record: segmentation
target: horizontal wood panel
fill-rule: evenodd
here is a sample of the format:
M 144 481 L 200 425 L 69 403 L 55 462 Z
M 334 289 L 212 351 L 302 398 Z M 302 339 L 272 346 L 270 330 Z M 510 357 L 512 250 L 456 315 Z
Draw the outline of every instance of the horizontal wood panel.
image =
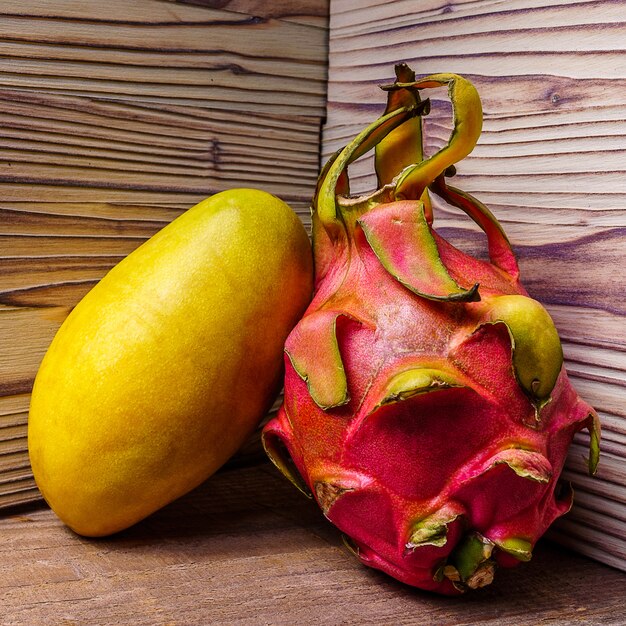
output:
M 589 510 L 581 506 L 576 507 L 576 512 L 577 524 L 598 531 L 602 531 L 608 535 L 607 541 L 618 540 L 616 543 L 622 557 L 626 558 L 626 543 L 622 540 L 626 533 L 626 523 L 623 518 L 626 516 L 626 505 L 622 505 L 615 508 L 610 516 L 597 511 Z M 567 517 L 562 522 L 567 523 Z M 557 524 L 557 531 L 560 525 Z
M 41 495 L 32 479 L 19 484 L 12 484 L 10 490 L 7 489 L 6 493 L 2 494 L 2 506 L 10 510 L 13 507 L 37 502 L 41 500 Z
M 3 347 L 3 351 L 0 370 L 0 396 L 28 393 L 30 391 L 35 374 L 50 342 L 65 317 L 69 311 L 69 307 L 43 308 L 33 308 L 19 307 L 17 308 L 0 308 L 0 343 Z
M 606 542 L 590 544 L 586 539 L 588 531 L 586 527 L 574 529 L 571 525 L 563 533 L 556 530 L 549 531 L 549 537 L 563 546 L 573 549 L 591 558 L 621 570 L 624 559 L 623 553 L 625 553 L 623 545 L 613 543 L 607 547 Z
M 108 104 L 91 105 L 82 99 L 34 94 L 28 96 L 5 90 L 0 93 L 0 165 L 0 185 L 5 182 L 3 199 L 7 201 L 39 197 L 43 200 L 73 200 L 71 192 L 48 196 L 44 189 L 37 190 L 33 185 L 55 185 L 82 189 L 86 200 L 93 189 L 92 199 L 99 200 L 116 192 L 162 192 L 162 197 L 172 193 L 205 196 L 227 186 L 257 186 L 273 191 L 288 200 L 307 200 L 315 183 L 318 164 L 319 118 L 278 119 L 272 116 L 252 116 L 235 113 L 214 116 L 191 107 L 184 115 L 179 109 L 164 111 L 142 108 L 130 103 L 122 107 Z M 30 185 L 19 195 L 11 192 L 20 183 Z
M 211 8 L 180 5 L 154 0 L 139 0 L 131 4 L 115 0 L 105 6 L 95 1 L 33 2 L 26 10 L 23 3 L 10 0 L 0 6 L 0 82 L 3 86 L 105 98 L 111 100 L 145 99 L 151 101 L 192 104 L 196 103 L 213 108 L 322 115 L 325 103 L 325 53 L 326 31 L 324 24 L 302 24 Z
M 578 491 L 576 495 L 576 507 L 583 508 L 587 511 L 597 511 L 601 513 L 605 505 L 603 499 L 593 494 L 588 493 L 584 491 Z M 614 507 L 615 516 L 621 521 L 626 522 L 626 504 Z
M 134 23 L 138 25 L 193 21 L 202 23 L 213 22 L 236 22 L 238 18 L 231 13 L 242 14 L 246 20 L 263 19 L 277 19 L 304 23 L 327 29 L 329 0 L 161 0 L 161 6 L 149 5 L 146 0 L 130 3 L 119 0 L 108 2 L 106 6 L 81 0 L 56 0 L 52 6 L 47 0 L 32 0 L 26 10 L 20 0 L 7 0 L 3 5 L 5 14 L 43 18 L 72 19 Z M 188 7 L 167 6 L 166 1 Z M 194 6 L 204 10 L 193 9 Z
M 583 490 L 604 499 L 603 511 L 609 510 L 614 506 L 614 502 L 621 504 L 626 504 L 626 487 L 622 485 L 606 480 L 599 480 L 595 477 L 589 477 L 585 471 L 580 472 L 566 467 L 561 476 L 562 479 L 576 485 L 578 491 Z
M 329 0 L 274 0 L 270 2 L 263 0 L 170 0 L 180 4 L 184 4 L 216 8 L 266 18 L 272 18 L 325 27 L 328 19 Z
M 498 20 L 505 16 L 520 28 L 528 28 L 529 22 L 548 27 L 564 23 L 574 25 L 611 23 L 619 20 L 623 15 L 620 1 L 606 2 L 595 2 L 588 0 L 509 0 L 505 3 L 495 1 L 457 0 L 422 0 L 418 6 L 411 0 L 396 0 L 392 2 L 381 2 L 381 0 L 335 0 L 332 7 L 331 26 L 334 34 L 370 31 L 376 33 L 395 27 L 428 24 L 434 26 L 456 22 L 455 27 L 447 33 L 451 35 L 468 27 L 467 23 L 483 14 L 487 14 Z
M 331 4 L 329 67 L 328 119 L 323 131 L 323 158 L 327 158 L 383 112 L 386 98 L 377 85 L 393 82 L 393 65 L 404 60 L 420 75 L 449 71 L 465 75 L 477 86 L 484 108 L 483 132 L 472 154 L 460 163 L 452 183 L 481 199 L 501 221 L 519 259 L 523 282 L 531 295 L 547 305 L 562 338 L 567 368 L 576 390 L 598 410 L 603 424 L 604 439 L 597 478 L 586 476 L 589 435 L 580 432 L 569 455 L 564 476 L 583 497 L 581 503 L 553 533 L 556 538 L 612 565 L 625 568 L 626 544 L 616 536 L 624 531 L 622 510 L 626 499 L 626 481 L 622 468 L 626 454 L 626 323 L 626 291 L 622 277 L 626 254 L 626 20 L 623 2 L 616 0 L 512 0 L 506 3 L 489 0 L 427 0 L 417 3 L 406 0 L 337 0 Z M 435 229 L 460 248 L 485 259 L 485 239 L 475 224 L 462 213 L 435 200 Z M 425 119 L 425 151 L 428 156 L 442 146 L 450 135 L 452 111 L 445 89 L 423 91 L 431 100 L 431 112 Z M 350 168 L 351 190 L 358 194 L 376 187 L 371 154 L 356 161 Z M 610 519 L 613 541 L 600 545 L 603 523 Z

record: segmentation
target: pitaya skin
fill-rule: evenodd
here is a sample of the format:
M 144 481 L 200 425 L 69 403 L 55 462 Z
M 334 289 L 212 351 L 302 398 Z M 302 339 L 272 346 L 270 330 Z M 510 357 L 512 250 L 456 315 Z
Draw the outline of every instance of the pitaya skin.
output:
M 404 63 L 396 67 L 397 82 L 384 88 L 389 93 L 386 113 L 331 159 L 321 175 L 312 211 L 316 270 L 314 299 L 286 341 L 284 405 L 263 431 L 263 442 L 270 458 L 298 488 L 317 501 L 325 516 L 346 535 L 346 543 L 364 564 L 379 569 L 410 585 L 452 596 L 491 583 L 496 566 L 509 567 L 530 559 L 535 544 L 554 520 L 571 509 L 572 493 L 557 482 L 573 435 L 584 427 L 590 430 L 590 473 L 596 472 L 600 426 L 594 410 L 578 397 L 567 378 L 558 334 L 547 311 L 524 291 L 511 247 L 495 217 L 478 200 L 446 183 L 453 164 L 470 152 L 480 133 L 483 116 L 477 92 L 468 80 L 453 74 L 436 74 L 416 81 L 414 73 Z M 431 192 L 464 211 L 486 232 L 490 261 L 479 260 L 455 248 L 432 229 Z M 421 116 L 428 112 L 428 101 L 421 101 L 418 90 L 447 84 L 456 122 L 449 144 L 428 160 L 422 157 Z M 350 198 L 346 167 L 353 160 L 375 145 L 379 189 L 368 196 Z

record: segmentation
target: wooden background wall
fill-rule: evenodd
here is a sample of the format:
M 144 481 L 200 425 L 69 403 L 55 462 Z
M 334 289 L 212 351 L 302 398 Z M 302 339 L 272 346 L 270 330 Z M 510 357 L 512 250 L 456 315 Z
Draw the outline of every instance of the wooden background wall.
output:
M 328 2 L 316 0 L 193 0 L 177 2 L 162 0 L 1 0 L 0 5 L 0 504 L 23 502 L 38 496 L 31 477 L 26 449 L 26 423 L 30 389 L 41 358 L 67 312 L 107 270 L 182 211 L 214 192 L 238 186 L 255 186 L 279 195 L 305 216 L 318 171 L 320 125 L 325 112 Z
M 181 211 L 211 193 L 234 186 L 253 185 L 281 195 L 305 218 L 318 167 L 320 124 L 326 112 L 327 2 L 315 0 L 108 0 L 2 0 L 0 14 L 0 501 L 19 502 L 37 497 L 27 464 L 25 429 L 30 388 L 41 357 L 69 309 L 112 266 Z M 554 536 L 604 561 L 625 567 L 626 493 L 625 289 L 621 271 L 626 255 L 626 21 L 623 1 L 529 0 L 332 0 L 327 121 L 323 136 L 323 155 L 328 156 L 382 111 L 385 96 L 375 87 L 392 79 L 394 62 L 408 61 L 419 74 L 453 70 L 474 80 L 485 102 L 484 134 L 473 154 L 460 165 L 458 184 L 485 201 L 502 221 L 520 257 L 525 284 L 550 309 L 563 339 L 569 372 L 579 392 L 599 410 L 605 428 L 599 479 L 583 476 L 584 437 L 580 437 L 570 456 L 566 475 L 578 490 L 578 506 Z M 437 223 L 445 235 L 473 250 L 478 244 L 477 233 L 458 214 L 441 209 Z M 431 94 L 435 107 L 427 122 L 430 151 L 446 137 L 450 110 L 443 94 Z M 367 159 L 354 165 L 352 179 L 361 190 L 373 186 Z
M 485 117 L 483 134 L 472 155 L 460 164 L 455 184 L 483 200 L 502 222 L 520 259 L 522 277 L 531 295 L 546 304 L 562 336 L 568 371 L 578 392 L 598 410 L 603 423 L 602 456 L 597 480 L 585 476 L 586 436 L 581 434 L 571 452 L 565 477 L 573 482 L 578 502 L 567 520 L 560 522 L 553 537 L 605 562 L 626 569 L 626 328 L 626 291 L 623 274 L 626 254 L 626 4 L 621 0 L 507 0 L 332 0 L 329 45 L 328 121 L 323 134 L 323 154 L 327 157 L 383 111 L 385 96 L 376 86 L 394 81 L 393 64 L 404 60 L 419 74 L 453 72 L 465 75 L 475 83 L 483 99 Z M 472 250 L 482 241 L 468 219 L 441 206 L 434 223 L 444 235 Z M 430 152 L 448 136 L 450 109 L 443 90 L 429 93 L 435 109 L 426 120 L 427 146 Z M 375 188 L 370 158 L 354 163 L 350 180 L 358 191 Z

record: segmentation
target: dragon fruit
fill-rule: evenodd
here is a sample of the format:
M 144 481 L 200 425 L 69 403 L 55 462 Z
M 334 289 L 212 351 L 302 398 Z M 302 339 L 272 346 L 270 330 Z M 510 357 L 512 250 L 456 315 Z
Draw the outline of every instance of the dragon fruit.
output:
M 518 265 L 503 230 L 489 210 L 474 197 L 446 183 L 456 163 L 471 151 L 482 129 L 482 111 L 478 94 L 470 81 L 453 74 L 437 74 L 418 80 L 405 64 L 396 67 L 396 82 L 389 86 L 386 112 L 332 158 L 321 173 L 312 209 L 316 292 L 308 310 L 286 340 L 284 402 L 278 415 L 264 428 L 263 441 L 270 460 L 304 493 L 315 498 L 325 516 L 344 533 L 347 544 L 364 564 L 381 570 L 405 583 L 445 594 L 455 594 L 491 583 L 496 566 L 509 567 L 530 559 L 535 544 L 551 523 L 571 508 L 572 490 L 558 482 L 572 436 L 584 427 L 590 431 L 589 471 L 594 474 L 598 460 L 600 426 L 594 410 L 578 397 L 567 379 L 559 337 L 548 312 L 520 285 Z M 465 212 L 486 233 L 489 261 L 476 259 L 453 246 L 433 229 L 432 194 Z M 453 107 L 454 127 L 448 144 L 428 159 L 423 157 L 421 117 L 428 112 L 429 101 L 420 99 L 420 90 L 447 85 Z M 379 188 L 369 195 L 350 197 L 346 166 L 373 147 Z

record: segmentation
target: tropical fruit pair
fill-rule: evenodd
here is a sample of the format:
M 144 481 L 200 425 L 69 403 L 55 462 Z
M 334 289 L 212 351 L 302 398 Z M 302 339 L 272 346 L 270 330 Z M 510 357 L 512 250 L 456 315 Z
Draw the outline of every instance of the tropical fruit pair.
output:
M 186 212 L 113 269 L 72 312 L 53 341 L 36 378 L 30 414 L 29 443 L 35 478 L 50 505 L 68 525 L 81 534 L 102 535 L 124 529 L 202 482 L 236 451 L 272 402 L 280 380 L 284 346 L 284 406 L 263 432 L 269 458 L 304 492 L 316 499 L 327 518 L 340 528 L 360 560 L 414 586 L 451 594 L 490 583 L 496 565 L 510 566 L 530 558 L 534 544 L 555 518 L 569 510 L 572 492 L 557 483 L 573 434 L 585 427 L 591 432 L 590 472 L 594 473 L 598 458 L 599 423 L 593 410 L 576 395 L 566 377 L 559 338 L 548 312 L 521 287 L 516 259 L 498 222 L 480 201 L 447 183 L 455 164 L 471 151 L 481 131 L 482 113 L 477 90 L 463 77 L 442 73 L 417 80 L 407 66 L 399 65 L 384 114 L 332 157 L 321 173 L 313 204 L 314 299 L 310 245 L 293 211 L 276 198 L 255 190 L 235 190 L 217 195 Z M 432 194 L 465 212 L 486 234 L 490 260 L 480 260 L 456 249 L 433 229 Z M 454 128 L 448 145 L 426 159 L 422 153 L 422 118 L 429 110 L 419 91 L 447 85 L 454 108 Z M 371 195 L 350 196 L 346 166 L 373 147 L 379 186 Z

